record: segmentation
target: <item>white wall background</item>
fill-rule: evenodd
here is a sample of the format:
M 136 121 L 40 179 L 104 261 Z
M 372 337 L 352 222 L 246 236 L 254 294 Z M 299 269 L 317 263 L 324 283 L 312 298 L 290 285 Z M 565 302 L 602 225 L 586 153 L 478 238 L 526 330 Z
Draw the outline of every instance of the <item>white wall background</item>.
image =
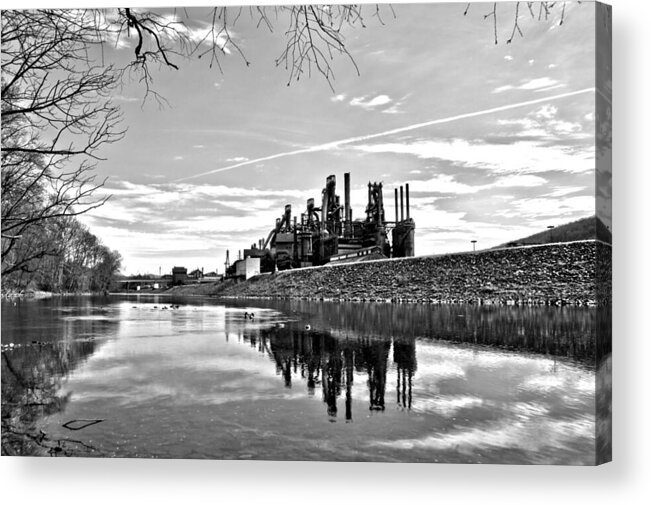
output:
M 614 463 L 598 468 L 492 466 L 413 465 L 262 462 L 113 460 L 0 458 L 0 493 L 3 503 L 64 503 L 68 504 L 167 503 L 256 503 L 267 504 L 301 502 L 312 505 L 330 503 L 459 503 L 548 505 L 552 503 L 651 503 L 650 433 L 651 427 L 649 379 L 651 350 L 648 320 L 650 191 L 651 186 L 649 154 L 650 130 L 648 126 L 651 48 L 651 10 L 648 3 L 637 0 L 612 0 L 614 7 L 614 98 L 615 106 L 614 173 L 614 288 L 615 292 L 614 329 Z M 89 2 L 59 1 L 57 6 L 86 6 Z M 11 2 L 13 7 L 43 6 L 43 0 L 36 3 Z M 170 3 L 139 1 L 140 6 Z M 108 7 L 115 1 L 93 1 Z

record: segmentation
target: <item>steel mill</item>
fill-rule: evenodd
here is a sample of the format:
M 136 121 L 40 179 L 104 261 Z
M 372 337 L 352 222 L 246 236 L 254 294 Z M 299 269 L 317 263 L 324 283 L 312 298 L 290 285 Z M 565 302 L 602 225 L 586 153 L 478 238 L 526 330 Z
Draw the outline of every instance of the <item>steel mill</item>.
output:
M 285 205 L 284 212 L 266 238 L 262 238 L 248 249 L 231 265 L 228 250 L 225 265 L 227 275 L 248 277 L 260 273 L 322 265 L 329 263 L 361 261 L 367 259 L 393 258 L 414 256 L 415 224 L 410 215 L 409 184 L 394 189 L 395 209 L 395 220 L 387 220 L 384 207 L 383 186 L 381 182 L 368 183 L 368 198 L 364 218 L 354 219 L 350 195 L 350 173 L 344 173 L 344 199 L 343 206 L 337 191 L 335 174 L 328 176 L 322 192 L 320 206 L 316 205 L 314 197 L 307 199 L 305 211 L 299 215 L 292 214 L 292 205 Z

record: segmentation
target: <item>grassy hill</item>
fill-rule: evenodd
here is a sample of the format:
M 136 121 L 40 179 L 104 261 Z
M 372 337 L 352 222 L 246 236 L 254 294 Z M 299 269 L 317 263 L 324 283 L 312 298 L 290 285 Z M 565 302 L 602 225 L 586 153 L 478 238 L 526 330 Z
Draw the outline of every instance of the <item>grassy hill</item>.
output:
M 547 229 L 523 238 L 511 241 L 497 247 L 511 247 L 525 245 L 543 244 L 561 242 L 568 242 L 580 240 L 587 240 L 597 238 L 607 243 L 612 243 L 612 236 L 610 231 L 597 216 L 592 216 L 555 227 L 551 230 Z

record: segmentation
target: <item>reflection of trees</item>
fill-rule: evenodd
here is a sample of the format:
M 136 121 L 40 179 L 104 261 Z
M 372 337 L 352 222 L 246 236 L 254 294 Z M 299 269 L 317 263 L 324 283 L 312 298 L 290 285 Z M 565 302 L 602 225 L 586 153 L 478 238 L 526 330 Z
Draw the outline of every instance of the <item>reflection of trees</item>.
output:
M 2 353 L 2 455 L 64 454 L 68 455 L 81 449 L 89 450 L 93 449 L 79 441 L 68 439 L 51 440 L 44 432 L 36 429 L 36 424 L 41 418 L 61 412 L 67 407 L 69 395 L 62 396 L 58 395 L 64 380 L 75 368 L 96 350 L 96 343 L 92 341 L 73 341 L 69 342 L 30 344 L 15 350 Z
M 316 328 L 333 328 L 332 335 L 343 338 L 358 335 L 372 335 L 386 339 L 397 337 L 408 340 L 415 337 L 447 340 L 570 358 L 594 364 L 596 355 L 595 322 L 596 314 L 602 309 L 583 307 L 525 307 L 465 305 L 325 303 L 297 300 L 278 302 L 269 302 L 269 306 L 287 313 L 300 313 Z M 258 301 L 261 306 L 265 301 Z
M 119 320 L 109 317 L 110 309 L 103 305 L 105 299 L 93 297 L 55 297 L 47 300 L 19 302 L 15 308 L 3 303 L 2 318 L 3 340 L 13 339 L 20 347 L 2 353 L 2 454 L 61 454 L 84 453 L 90 449 L 81 442 L 68 439 L 53 440 L 35 428 L 41 418 L 64 411 L 70 397 L 59 395 L 63 382 L 78 366 L 97 350 L 98 345 L 92 336 L 97 334 L 106 335 L 114 331 Z

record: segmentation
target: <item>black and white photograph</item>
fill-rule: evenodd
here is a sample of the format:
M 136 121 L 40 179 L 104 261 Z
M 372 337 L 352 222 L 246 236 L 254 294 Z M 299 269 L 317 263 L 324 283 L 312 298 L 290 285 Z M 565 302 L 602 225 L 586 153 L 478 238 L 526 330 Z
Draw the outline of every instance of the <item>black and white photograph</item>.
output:
M 612 461 L 612 17 L 609 5 L 597 2 L 535 2 L 144 7 L 23 8 L 15 3 L 2 9 L 2 364 L 2 456 L 156 459 L 593 466 Z

